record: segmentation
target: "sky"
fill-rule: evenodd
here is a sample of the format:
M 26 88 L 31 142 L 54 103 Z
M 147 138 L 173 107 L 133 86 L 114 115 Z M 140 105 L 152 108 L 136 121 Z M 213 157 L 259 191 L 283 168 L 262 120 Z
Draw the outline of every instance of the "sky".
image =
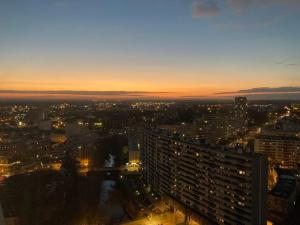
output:
M 0 97 L 5 98 L 13 97 L 52 96 L 92 97 L 89 92 L 81 94 L 85 91 L 97 91 L 91 95 L 97 98 L 112 97 L 133 98 L 137 96 L 181 98 L 200 98 L 225 96 L 234 94 L 246 94 L 239 90 L 252 90 L 256 88 L 273 88 L 274 93 L 269 91 L 258 93 L 267 95 L 271 94 L 293 96 L 300 99 L 300 91 L 292 88 L 300 87 L 300 0 L 294 0 L 25 0 L 0 0 Z M 49 91 L 75 91 L 75 93 L 49 93 Z M 284 92 L 275 88 L 287 87 Z

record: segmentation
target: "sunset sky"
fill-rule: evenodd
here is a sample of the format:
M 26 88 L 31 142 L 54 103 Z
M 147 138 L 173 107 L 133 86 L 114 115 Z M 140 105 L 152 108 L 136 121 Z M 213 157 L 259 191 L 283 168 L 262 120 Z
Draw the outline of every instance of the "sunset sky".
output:
M 5 98 L 11 97 L 54 94 L 34 91 L 57 91 L 61 90 L 84 91 L 99 91 L 96 96 L 134 96 L 138 95 L 182 98 L 193 97 L 218 97 L 220 92 L 230 92 L 261 87 L 300 87 L 300 0 L 294 0 L 133 0 L 0 0 L 0 91 L 0 97 Z M 300 88 L 292 90 L 271 90 L 277 93 L 300 95 Z M 69 93 L 55 93 L 55 96 L 69 95 Z M 17 90 L 13 94 L 5 90 Z M 89 96 L 86 92 L 83 96 Z

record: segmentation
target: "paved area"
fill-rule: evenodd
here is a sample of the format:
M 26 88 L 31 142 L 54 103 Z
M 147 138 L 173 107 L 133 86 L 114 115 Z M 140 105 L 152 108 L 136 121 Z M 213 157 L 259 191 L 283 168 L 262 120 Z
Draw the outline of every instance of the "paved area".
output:
M 184 215 L 181 213 L 180 212 L 176 213 L 172 213 L 168 212 L 169 213 L 166 213 L 159 215 L 150 216 L 150 217 L 138 220 L 125 223 L 121 224 L 124 225 L 184 225 Z M 195 222 L 190 220 L 189 225 L 202 225 L 200 224 Z

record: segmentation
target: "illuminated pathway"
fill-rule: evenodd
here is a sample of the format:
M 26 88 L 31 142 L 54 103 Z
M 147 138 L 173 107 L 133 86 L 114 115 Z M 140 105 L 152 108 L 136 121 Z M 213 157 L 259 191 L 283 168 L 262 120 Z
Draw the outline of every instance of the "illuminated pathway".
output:
M 167 212 L 169 213 L 166 213 L 159 215 L 150 216 L 150 217 L 137 220 L 125 223 L 122 223 L 122 225 L 165 225 L 183 225 L 184 223 L 184 216 L 181 212 L 173 213 Z M 192 225 L 205 225 L 194 221 L 191 221 L 187 224 Z

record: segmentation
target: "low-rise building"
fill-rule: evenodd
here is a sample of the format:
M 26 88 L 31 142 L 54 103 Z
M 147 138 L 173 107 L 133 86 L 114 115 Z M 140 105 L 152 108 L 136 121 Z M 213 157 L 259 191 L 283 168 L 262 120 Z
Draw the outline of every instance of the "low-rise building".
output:
M 296 180 L 294 174 L 290 171 L 284 170 L 280 170 L 280 169 L 277 171 L 278 175 L 278 180 L 276 186 L 273 188 L 268 197 L 268 210 L 273 211 L 287 215 L 293 210 L 296 203 L 297 191 L 296 184 Z

